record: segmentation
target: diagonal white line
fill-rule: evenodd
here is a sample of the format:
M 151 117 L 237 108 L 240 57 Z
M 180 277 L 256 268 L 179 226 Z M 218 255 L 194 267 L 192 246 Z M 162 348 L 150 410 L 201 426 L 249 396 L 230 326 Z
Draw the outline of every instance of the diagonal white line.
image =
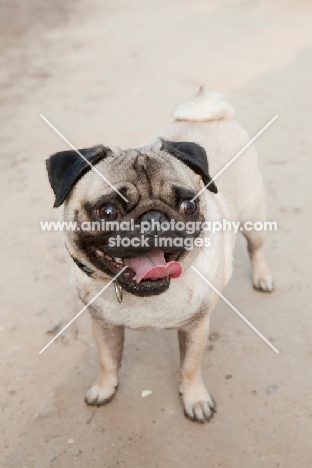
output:
M 40 116 L 57 134 L 83 159 L 92 169 L 95 172 L 108 184 L 112 187 L 115 192 L 116 192 L 127 202 L 129 201 L 114 185 L 109 182 L 103 174 L 99 172 L 97 168 L 91 164 L 73 144 L 58 130 L 56 128 L 46 117 L 41 114 L 40 115 Z
M 193 265 L 192 268 L 210 287 L 228 304 L 245 322 L 263 339 L 276 353 L 280 353 L 279 352 L 261 333 L 243 316 L 226 298 L 208 281 Z
M 75 320 L 86 310 L 88 306 L 96 300 L 102 293 L 104 291 L 111 285 L 126 268 L 128 268 L 126 265 L 118 274 L 95 295 L 88 304 L 84 306 L 76 316 L 59 332 L 53 338 L 38 354 L 42 354 L 58 337 L 62 334 L 64 330 L 68 328 L 73 322 Z
M 277 115 L 272 119 L 263 127 L 261 131 L 260 131 L 250 140 L 248 144 L 245 145 L 236 155 L 236 156 L 225 165 L 222 170 L 219 171 L 206 186 L 202 188 L 192 200 L 193 201 L 200 196 L 200 194 L 204 192 L 209 186 L 212 183 L 240 156 L 257 138 L 278 118 L 278 115 Z

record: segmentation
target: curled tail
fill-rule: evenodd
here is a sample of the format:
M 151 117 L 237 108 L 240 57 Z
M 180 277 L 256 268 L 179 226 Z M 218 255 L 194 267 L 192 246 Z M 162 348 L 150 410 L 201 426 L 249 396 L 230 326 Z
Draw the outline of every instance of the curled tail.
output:
M 234 109 L 230 104 L 223 100 L 223 95 L 215 92 L 209 93 L 204 93 L 201 87 L 198 94 L 192 98 L 182 102 L 175 108 L 172 114 L 175 120 L 192 121 L 212 121 L 232 118 L 234 114 Z

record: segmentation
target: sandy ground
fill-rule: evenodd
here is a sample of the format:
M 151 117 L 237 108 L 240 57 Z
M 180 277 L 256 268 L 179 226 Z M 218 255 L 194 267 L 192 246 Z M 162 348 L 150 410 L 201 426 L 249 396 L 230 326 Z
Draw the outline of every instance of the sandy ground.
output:
M 311 191 L 311 134 L 312 10 L 310 2 L 166 0 L 126 0 L 7 1 L 1 0 L 1 200 L 1 309 L 0 328 L 2 361 L 1 376 L 1 467 L 140 467 L 307 468 L 312 464 L 311 397 L 312 322 L 310 309 L 311 271 L 310 217 Z M 224 294 L 281 352 L 276 354 L 222 301 L 213 314 L 211 334 L 204 360 L 205 381 L 218 404 L 218 412 L 211 424 L 197 425 L 184 419 L 178 393 L 178 350 L 174 331 L 128 332 L 118 394 L 110 405 L 97 409 L 84 406 L 83 395 L 97 374 L 98 363 L 87 311 L 52 345 L 40 356 L 38 351 L 52 338 L 54 331 L 69 321 L 82 307 L 68 281 L 71 262 L 65 250 L 60 232 L 42 233 L 38 221 L 57 219 L 57 210 L 52 210 L 53 196 L 46 177 L 44 160 L 49 154 L 68 147 L 38 116 L 43 112 L 78 148 L 100 143 L 125 147 L 145 141 L 166 121 L 173 106 L 196 91 L 199 86 L 223 92 L 236 108 L 237 118 L 253 136 L 277 113 L 280 118 L 256 141 L 268 199 L 268 219 L 278 220 L 278 232 L 268 234 L 267 251 L 276 281 L 276 292 L 267 296 L 251 289 L 250 269 L 243 239 L 239 240 L 235 254 L 235 273 Z M 151 396 L 141 399 L 141 390 L 152 390 Z

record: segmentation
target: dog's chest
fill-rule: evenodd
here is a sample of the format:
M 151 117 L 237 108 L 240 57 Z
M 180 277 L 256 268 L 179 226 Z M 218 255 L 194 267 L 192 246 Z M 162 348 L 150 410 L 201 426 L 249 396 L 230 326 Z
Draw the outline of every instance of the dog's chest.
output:
M 146 297 L 137 297 L 127 293 L 123 297 L 123 301 L 119 304 L 112 286 L 103 292 L 103 294 L 96 299 L 89 308 L 91 315 L 105 322 L 107 325 L 116 326 L 122 325 L 132 329 L 149 328 L 177 328 L 189 323 L 195 318 L 208 311 L 204 306 L 207 301 L 203 291 L 197 291 L 193 284 L 187 284 L 177 281 L 171 285 L 168 291 L 158 296 Z M 87 304 L 89 300 L 97 294 L 98 284 L 94 285 L 89 283 L 88 287 L 78 287 L 79 295 L 82 301 Z

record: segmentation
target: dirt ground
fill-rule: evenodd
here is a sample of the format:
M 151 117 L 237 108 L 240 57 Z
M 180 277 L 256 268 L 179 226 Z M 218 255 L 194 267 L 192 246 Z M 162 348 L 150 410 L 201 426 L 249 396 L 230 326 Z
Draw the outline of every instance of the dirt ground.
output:
M 309 1 L 257 1 L 149 0 L 86 1 L 0 0 L 1 44 L 0 49 L 1 111 L 1 305 L 0 328 L 2 364 L 1 373 L 1 467 L 169 468 L 173 467 L 308 468 L 312 465 L 311 348 L 312 321 L 310 308 L 311 274 L 310 212 L 311 194 L 311 133 L 312 7 Z M 53 199 L 43 161 L 54 152 L 68 147 L 38 115 L 42 112 L 78 148 L 100 143 L 125 147 L 143 142 L 168 120 L 172 108 L 180 100 L 191 96 L 200 86 L 222 92 L 235 107 L 237 118 L 253 137 L 276 113 L 280 116 L 256 142 L 268 200 L 268 218 L 278 222 L 278 232 L 269 233 L 266 248 L 277 285 L 274 294 L 263 294 L 252 290 L 249 264 L 243 239 L 239 239 L 235 255 L 235 272 L 223 294 L 279 349 L 276 355 L 222 300 L 213 314 L 211 333 L 203 365 L 206 384 L 218 404 L 218 413 L 210 424 L 197 425 L 184 418 L 177 390 L 179 377 L 177 340 L 174 331 L 128 332 L 118 394 L 108 406 L 96 409 L 85 406 L 83 396 L 97 374 L 98 362 L 87 311 L 40 356 L 38 351 L 82 308 L 75 291 L 69 284 L 70 261 L 59 232 L 42 233 L 39 221 L 57 219 L 58 211 L 52 209 Z M 141 391 L 153 391 L 143 400 Z

